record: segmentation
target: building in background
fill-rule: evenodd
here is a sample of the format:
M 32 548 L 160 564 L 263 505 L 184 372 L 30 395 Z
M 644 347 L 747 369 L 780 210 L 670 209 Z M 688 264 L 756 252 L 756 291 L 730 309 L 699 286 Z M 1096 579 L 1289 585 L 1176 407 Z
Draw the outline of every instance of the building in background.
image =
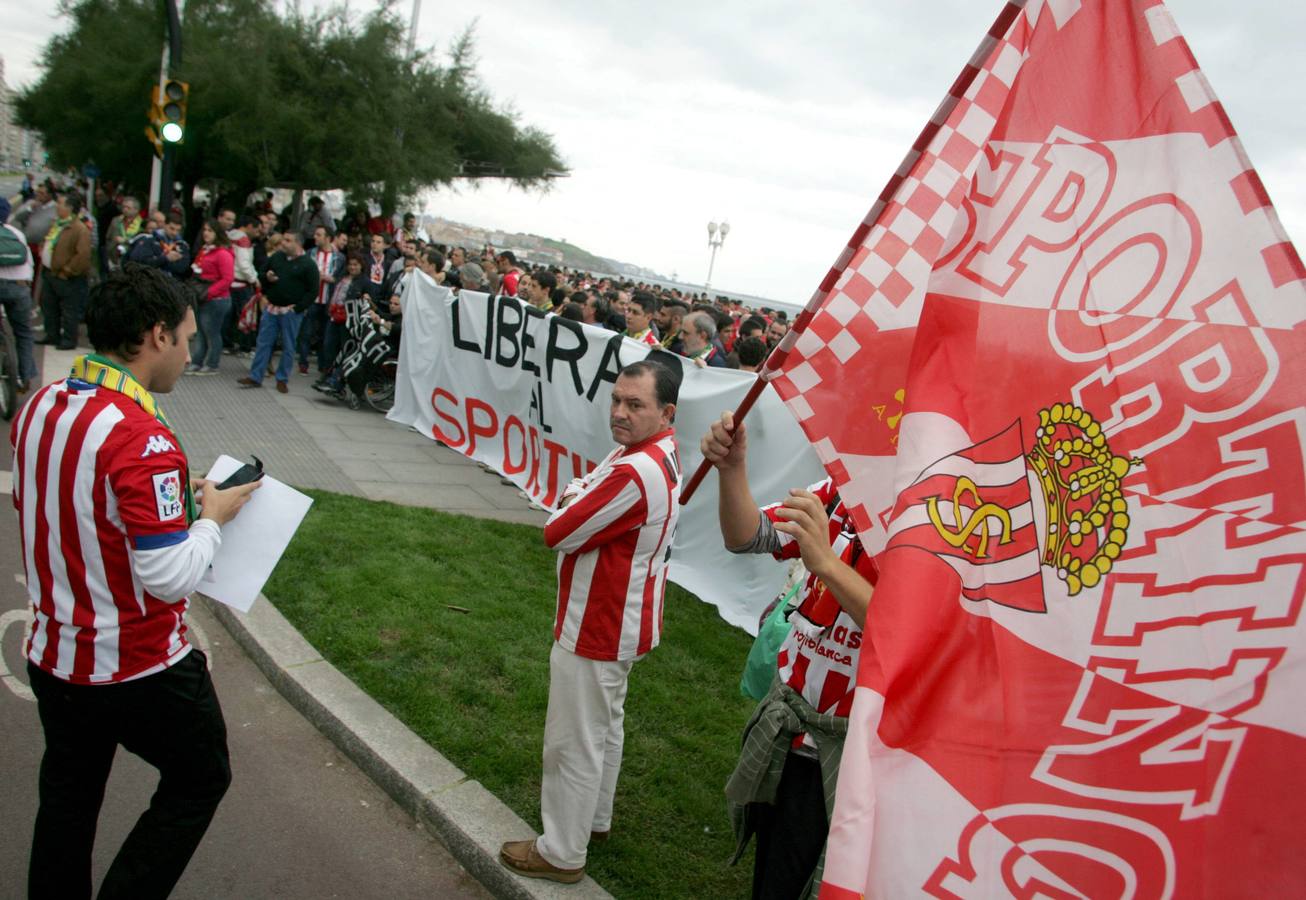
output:
M 14 105 L 16 91 L 9 87 L 5 79 L 4 60 L 0 56 L 0 170 L 11 171 L 23 169 L 25 162 L 38 168 L 44 159 L 44 148 L 39 134 L 20 127 L 16 121 L 16 112 Z

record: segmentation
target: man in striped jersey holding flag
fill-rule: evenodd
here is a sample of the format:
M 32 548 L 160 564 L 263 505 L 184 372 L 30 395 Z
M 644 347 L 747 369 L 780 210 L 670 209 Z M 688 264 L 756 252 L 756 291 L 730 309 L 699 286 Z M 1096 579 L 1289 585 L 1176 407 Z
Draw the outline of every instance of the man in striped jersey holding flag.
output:
M 646 359 L 623 368 L 612 390 L 610 428 L 618 447 L 590 473 L 569 485 L 545 527 L 545 542 L 558 552 L 558 595 L 553 647 L 550 658 L 550 690 L 545 730 L 541 799 L 543 834 L 535 839 L 505 843 L 500 851 L 502 864 L 521 875 L 573 883 L 583 878 L 589 842 L 607 840 L 611 826 L 613 799 L 622 757 L 624 704 L 630 667 L 659 643 L 668 560 L 679 511 L 680 469 L 673 423 L 681 373 L 678 362 L 667 364 Z
M 13 500 L 18 514 L 32 617 L 24 647 L 46 743 L 39 776 L 39 802 L 29 869 L 29 898 L 90 898 L 91 856 L 98 815 L 116 749 L 121 745 L 160 771 L 158 789 L 115 858 L 103 881 L 99 898 L 160 898 L 168 896 L 190 860 L 230 782 L 225 724 L 203 653 L 186 641 L 187 595 L 198 585 L 221 542 L 221 527 L 235 516 L 258 483 L 220 491 L 211 482 L 191 481 L 181 444 L 153 397 L 171 390 L 189 361 L 188 340 L 196 331 L 195 316 L 181 287 L 157 270 L 130 264 L 95 288 L 85 318 L 94 353 L 76 359 L 71 374 L 36 393 L 13 422 L 10 439 L 14 449 Z

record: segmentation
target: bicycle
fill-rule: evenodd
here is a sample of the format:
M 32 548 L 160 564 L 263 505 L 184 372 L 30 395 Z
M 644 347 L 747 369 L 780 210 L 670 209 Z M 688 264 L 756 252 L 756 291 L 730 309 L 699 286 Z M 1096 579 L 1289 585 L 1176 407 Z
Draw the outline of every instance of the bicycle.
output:
M 11 421 L 18 408 L 18 391 L 21 377 L 15 339 L 4 307 L 0 305 L 0 418 Z

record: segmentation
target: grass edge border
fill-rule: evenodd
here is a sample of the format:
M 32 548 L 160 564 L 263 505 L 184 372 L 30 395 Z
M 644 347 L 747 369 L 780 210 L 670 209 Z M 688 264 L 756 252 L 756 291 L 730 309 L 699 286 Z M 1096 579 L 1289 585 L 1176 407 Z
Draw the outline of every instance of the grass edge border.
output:
M 498 862 L 497 851 L 501 841 L 524 838 L 534 833 L 528 824 L 477 781 L 466 775 L 329 663 L 261 593 L 250 612 L 244 614 L 201 594 L 197 594 L 236 642 L 240 645 L 283 697 L 452 854 L 457 861 L 492 894 L 502 900 L 534 900 L 538 898 L 611 898 L 610 894 L 588 875 L 580 884 L 564 886 L 513 875 Z

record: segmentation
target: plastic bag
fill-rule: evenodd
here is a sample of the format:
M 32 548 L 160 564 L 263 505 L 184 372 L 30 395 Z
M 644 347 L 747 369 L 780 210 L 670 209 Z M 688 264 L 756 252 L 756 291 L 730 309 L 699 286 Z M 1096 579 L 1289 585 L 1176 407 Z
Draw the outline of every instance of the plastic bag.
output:
M 799 577 L 788 587 L 764 618 L 746 661 L 740 684 L 741 695 L 760 701 L 765 697 L 775 676 L 778 652 L 792 628 L 786 613 L 805 582 L 805 578 Z

